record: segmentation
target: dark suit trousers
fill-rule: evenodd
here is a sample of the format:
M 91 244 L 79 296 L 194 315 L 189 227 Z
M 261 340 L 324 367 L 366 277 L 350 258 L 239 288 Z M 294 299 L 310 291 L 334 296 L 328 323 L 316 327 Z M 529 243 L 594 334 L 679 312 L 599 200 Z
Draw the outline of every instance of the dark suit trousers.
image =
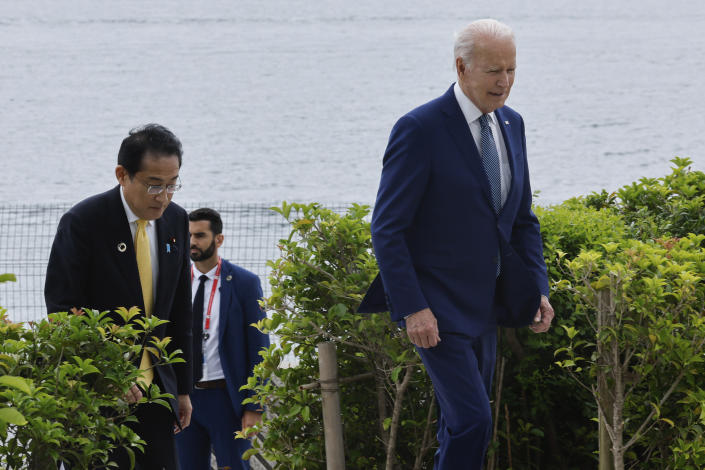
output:
M 135 470 L 179 470 L 174 439 L 174 415 L 170 408 L 157 404 L 148 403 L 139 405 L 135 411 L 138 422 L 127 424 L 146 442 L 144 453 L 135 450 L 136 461 Z M 124 450 L 120 449 L 111 455 L 111 459 L 117 462 L 120 470 L 130 468 L 128 455 Z
M 249 440 L 235 439 L 234 432 L 241 430 L 241 419 L 235 413 L 229 396 L 226 389 L 210 389 L 204 390 L 194 389 L 190 395 L 193 407 L 193 412 L 190 426 L 176 436 L 176 441 L 180 464 L 182 470 L 210 470 L 210 463 L 211 447 L 213 448 L 219 468 L 228 468 L 232 470 L 246 470 L 250 468 L 248 461 L 242 459 L 242 454 L 251 447 Z
M 434 348 L 417 348 L 433 384 L 440 410 L 438 433 L 439 448 L 436 453 L 434 461 L 434 470 L 482 470 L 486 449 L 491 435 L 492 419 L 489 399 L 496 352 L 496 331 L 492 328 L 489 332 L 474 338 L 459 334 L 441 333 L 441 342 Z
M 134 470 L 179 470 L 176 455 L 173 432 L 174 416 L 170 409 L 158 404 L 142 404 L 137 407 L 135 414 L 139 421 L 135 423 L 131 422 L 126 424 L 146 442 L 144 454 L 135 448 L 135 465 Z M 130 462 L 127 452 L 121 448 L 110 453 L 109 459 L 117 463 L 119 470 L 130 470 Z M 75 470 L 72 466 L 65 463 L 59 463 L 57 468 L 61 470 L 63 464 L 63 470 Z M 105 413 L 110 414 L 110 410 L 106 409 Z

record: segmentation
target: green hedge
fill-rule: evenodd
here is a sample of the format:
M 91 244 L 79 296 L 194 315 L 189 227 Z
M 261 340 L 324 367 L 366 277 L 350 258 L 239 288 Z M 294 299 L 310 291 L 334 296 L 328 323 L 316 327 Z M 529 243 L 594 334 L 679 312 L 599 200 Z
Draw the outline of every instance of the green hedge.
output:
M 0 310 L 0 468 L 44 470 L 58 467 L 57 462 L 66 462 L 76 469 L 108 468 L 110 450 L 116 447 L 125 447 L 131 455 L 144 444 L 126 424 L 134 420 L 134 405 L 129 405 L 122 398 L 138 377 L 139 372 L 132 360 L 140 355 L 142 337 L 163 321 L 154 317 L 144 320 L 135 319 L 139 312 L 136 308 L 117 310 L 113 316 L 89 310 L 72 313 L 56 313 L 41 321 L 24 324 L 10 322 L 5 315 L 6 309 Z M 166 353 L 167 340 L 152 343 L 153 350 L 160 358 L 154 365 L 184 361 L 177 357 L 180 352 Z M 154 385 L 142 400 L 169 406 L 165 399 L 168 395 L 160 393 Z
M 620 347 L 632 347 L 636 354 L 645 354 L 655 345 L 677 344 L 681 340 L 697 344 L 702 333 L 696 320 L 703 312 L 703 268 L 700 260 L 703 238 L 687 234 L 704 232 L 705 173 L 689 170 L 690 160 L 675 158 L 673 172 L 661 178 L 644 179 L 610 194 L 604 191 L 535 210 L 542 226 L 544 253 L 553 287 L 551 300 L 556 312 L 556 324 L 547 335 L 535 335 L 527 329 L 501 329 L 493 401 L 496 428 L 489 451 L 487 469 L 594 469 L 598 464 L 598 408 L 594 393 L 597 377 L 602 377 L 608 390 L 612 383 L 597 346 L 612 347 L 604 331 L 593 327 L 599 309 L 579 289 L 594 289 L 609 293 L 623 305 L 619 325 L 634 323 L 659 339 L 645 343 L 616 329 Z M 376 271 L 365 207 L 354 206 L 343 216 L 318 206 L 286 203 L 276 209 L 292 226 L 291 236 L 280 243 L 281 257 L 272 262 L 272 296 L 264 302 L 272 317 L 259 323 L 260 328 L 279 337 L 264 356 L 248 386 L 256 392 L 254 400 L 271 410 L 263 425 L 268 431 L 264 443 L 253 448 L 286 469 L 325 469 L 320 400 L 315 384 L 318 367 L 315 346 L 320 341 L 334 341 L 338 347 L 340 373 L 343 378 L 367 373 L 363 379 L 342 385 L 342 407 L 348 468 L 391 469 L 431 468 L 435 439 L 435 407 L 431 385 L 409 341 L 384 315 L 362 316 L 353 313 Z M 655 361 L 648 367 L 627 361 L 626 376 L 635 383 L 625 409 L 625 437 L 639 436 L 624 455 L 627 464 L 638 462 L 638 468 L 696 468 L 705 458 L 705 442 L 698 431 L 704 423 L 705 395 L 698 385 L 702 365 L 693 359 L 692 348 L 679 359 L 666 354 L 648 356 Z M 629 267 L 631 291 L 609 287 L 610 270 L 629 262 L 647 264 L 649 269 Z M 601 268 L 588 271 L 577 269 L 580 261 L 601 252 Z M 663 290 L 645 288 L 650 278 L 663 279 Z M 689 278 L 694 292 L 688 294 L 679 283 Z M 646 431 L 629 427 L 647 420 Z M 667 392 L 682 371 L 676 391 Z M 687 335 L 678 336 L 680 325 L 687 325 Z M 648 401 L 667 397 L 656 403 L 657 413 Z M 640 303 L 629 303 L 637 291 Z M 667 265 L 669 276 L 658 270 Z
M 616 244 L 616 252 L 607 258 L 615 258 L 634 241 L 638 240 L 670 250 L 678 247 L 679 239 L 690 233 L 701 234 L 705 229 L 705 173 L 690 170 L 691 160 L 676 158 L 671 174 L 659 178 L 643 179 L 611 193 L 605 191 L 569 200 L 559 205 L 536 209 L 542 228 L 545 255 L 551 280 L 554 284 L 551 301 L 556 311 L 556 324 L 546 336 L 536 336 L 525 330 L 503 330 L 501 355 L 506 358 L 505 381 L 502 393 L 508 410 L 499 414 L 499 429 L 509 429 L 493 445 L 499 468 L 525 469 L 554 468 L 591 469 L 597 467 L 598 449 L 597 406 L 591 392 L 578 385 L 574 378 L 560 370 L 556 364 L 555 350 L 572 342 L 586 345 L 595 344 L 596 335 L 589 322 L 594 319 L 595 309 L 584 305 L 561 281 L 568 281 L 568 287 L 579 284 L 565 262 L 590 251 L 605 252 L 605 246 Z M 689 373 L 691 389 L 683 389 L 661 410 L 661 415 L 674 422 L 673 428 L 665 421 L 655 424 L 649 435 L 632 448 L 629 455 L 640 469 L 661 468 L 690 468 L 684 462 L 702 461 L 703 440 L 696 432 L 703 423 L 693 412 L 701 406 L 696 397 L 700 393 L 692 377 L 703 374 L 700 365 L 691 363 Z M 702 265 L 695 263 L 688 270 L 696 279 L 697 294 L 691 307 L 702 314 L 705 310 L 703 299 Z M 586 384 L 595 384 L 594 369 L 573 372 Z M 698 248 L 691 244 L 684 250 L 696 257 Z M 573 327 L 575 336 L 571 341 L 563 327 Z M 633 410 L 631 420 L 635 421 L 641 414 Z M 652 296 L 670 295 L 653 291 Z M 659 389 L 649 392 L 658 396 Z
M 265 353 L 248 385 L 258 393 L 253 400 L 269 410 L 264 424 L 267 429 L 263 445 L 255 441 L 250 454 L 259 452 L 283 469 L 325 469 L 325 460 L 320 392 L 315 386 L 318 374 L 317 343 L 333 340 L 337 346 L 338 365 L 340 377 L 357 377 L 357 380 L 341 385 L 341 408 L 345 437 L 345 451 L 348 468 L 425 468 L 432 457 L 435 440 L 435 408 L 432 387 L 412 346 L 386 315 L 357 315 L 355 311 L 377 270 L 371 247 L 369 223 L 365 221 L 370 208 L 354 205 L 343 216 L 314 204 L 285 204 L 274 209 L 290 222 L 292 229 L 290 237 L 280 241 L 281 257 L 270 263 L 272 295 L 263 303 L 270 315 L 258 325 L 278 338 Z

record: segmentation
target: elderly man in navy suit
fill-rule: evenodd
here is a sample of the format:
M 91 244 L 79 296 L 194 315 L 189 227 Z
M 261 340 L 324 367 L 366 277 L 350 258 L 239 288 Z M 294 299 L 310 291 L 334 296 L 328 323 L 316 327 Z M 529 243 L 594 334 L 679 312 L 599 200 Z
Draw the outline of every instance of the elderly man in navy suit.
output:
M 169 129 L 157 124 L 149 124 L 131 131 L 120 146 L 115 174 L 119 184 L 107 192 L 90 197 L 73 206 L 60 220 L 48 263 L 45 287 L 45 299 L 49 313 L 84 308 L 112 311 L 118 307 L 138 306 L 145 315 L 153 315 L 170 322 L 157 327 L 151 334 L 159 338 L 171 337 L 170 350 L 181 349 L 185 363 L 152 367 L 156 359 L 144 349 L 139 364 L 142 376 L 125 397 L 131 404 L 139 401 L 143 393 L 153 382 L 175 398 L 169 400 L 171 409 L 152 403 L 140 404 L 136 409 L 137 423 L 129 423 L 146 443 L 144 452 L 136 452 L 136 468 L 178 470 L 173 434 L 190 425 L 191 405 L 188 393 L 192 384 L 191 355 L 191 329 L 192 321 L 188 250 L 188 219 L 185 210 L 171 202 L 173 194 L 180 188 L 179 173 L 182 161 L 182 144 Z M 122 449 L 111 456 L 120 469 L 131 467 L 129 456 Z
M 194 324 L 193 332 L 194 370 L 194 386 L 190 394 L 194 409 L 191 426 L 176 438 L 181 470 L 209 470 L 211 448 L 213 448 L 219 468 L 247 470 L 249 466 L 248 461 L 242 459 L 242 454 L 251 446 L 248 440 L 234 438 L 234 432 L 251 427 L 260 422 L 262 410 L 255 404 L 242 404 L 243 400 L 251 396 L 254 392 L 240 390 L 252 374 L 254 366 L 263 359 L 258 353 L 269 346 L 269 337 L 252 325 L 266 317 L 259 304 L 262 294 L 259 278 L 254 274 L 221 258 L 217 253 L 224 240 L 221 217 L 217 211 L 209 208 L 200 208 L 189 213 L 190 246 L 191 250 Z
M 382 174 L 372 221 L 372 239 L 380 270 L 359 311 L 391 310 L 392 319 L 404 323 L 410 340 L 415 345 L 432 380 L 440 408 L 437 451 L 434 468 L 446 470 L 481 469 L 490 436 L 491 424 L 489 397 L 496 352 L 496 325 L 529 326 L 535 333 L 547 331 L 555 314 L 548 300 L 549 289 L 539 224 L 531 209 L 532 202 L 522 116 L 504 104 L 514 81 L 516 65 L 515 37 L 510 27 L 490 19 L 472 22 L 456 37 L 455 62 L 458 80 L 445 94 L 407 113 L 394 125 L 384 157 Z

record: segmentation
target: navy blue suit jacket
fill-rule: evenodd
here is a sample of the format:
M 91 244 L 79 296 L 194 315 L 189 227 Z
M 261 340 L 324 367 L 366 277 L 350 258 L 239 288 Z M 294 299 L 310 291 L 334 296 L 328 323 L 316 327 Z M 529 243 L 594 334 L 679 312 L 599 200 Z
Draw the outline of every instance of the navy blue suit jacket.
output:
M 144 312 L 144 307 L 133 239 L 120 195 L 120 185 L 108 191 L 86 199 L 72 207 L 60 220 L 52 247 L 46 273 L 45 298 L 48 312 L 68 311 L 73 307 L 112 311 L 119 307 L 137 306 Z M 164 391 L 174 395 L 189 393 L 192 383 L 192 318 L 188 218 L 184 209 L 171 202 L 160 218 L 155 221 L 156 225 L 159 271 L 153 315 L 170 322 L 156 328 L 152 335 L 162 338 L 168 336 L 172 338 L 168 350 L 181 349 L 185 363 L 155 367 L 155 372 L 160 378 Z M 170 399 L 172 410 L 177 411 L 176 400 Z
M 492 208 L 489 183 L 481 163 L 481 157 L 451 86 L 444 95 L 417 108 L 400 118 L 393 128 L 384 157 L 382 175 L 372 220 L 372 240 L 381 274 L 373 283 L 360 307 L 360 312 L 391 310 L 392 320 L 400 320 L 407 315 L 429 307 L 437 318 L 439 331 L 462 333 L 475 336 L 498 323 L 507 326 L 529 325 L 538 308 L 541 294 L 548 295 L 548 281 L 543 257 L 539 223 L 531 210 L 532 198 L 526 154 L 524 124 L 520 115 L 507 106 L 495 110 L 506 146 L 512 175 L 508 197 L 499 215 Z M 496 279 L 497 253 L 501 251 L 501 275 Z
M 242 401 L 253 394 L 251 390 L 241 391 L 240 386 L 247 384 L 247 378 L 251 376 L 254 366 L 262 360 L 259 351 L 269 347 L 269 337 L 251 325 L 266 317 L 258 302 L 263 297 L 259 278 L 254 274 L 223 259 L 220 279 L 220 312 L 218 336 L 219 342 L 219 356 L 227 384 L 227 390 L 235 412 L 240 418 L 245 410 L 257 411 L 259 407 L 255 404 L 242 405 Z

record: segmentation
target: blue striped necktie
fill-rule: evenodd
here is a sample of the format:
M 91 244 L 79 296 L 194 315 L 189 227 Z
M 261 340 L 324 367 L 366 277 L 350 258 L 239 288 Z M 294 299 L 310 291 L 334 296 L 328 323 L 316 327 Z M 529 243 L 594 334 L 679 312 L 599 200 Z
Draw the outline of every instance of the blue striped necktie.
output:
M 502 205 L 501 186 L 500 165 L 498 152 L 489 122 L 490 118 L 488 114 L 483 114 L 479 119 L 481 127 L 481 157 L 483 166 L 490 185 L 490 189 L 492 198 L 492 203 L 495 213 L 499 214 Z M 496 276 L 499 276 L 501 269 L 500 253 L 498 250 L 497 259 Z
M 490 118 L 488 114 L 484 114 L 479 118 L 481 129 L 481 158 L 484 169 L 489 182 L 491 192 L 493 208 L 497 214 L 500 212 L 502 203 L 501 200 L 501 182 L 499 157 L 497 149 L 490 125 Z

